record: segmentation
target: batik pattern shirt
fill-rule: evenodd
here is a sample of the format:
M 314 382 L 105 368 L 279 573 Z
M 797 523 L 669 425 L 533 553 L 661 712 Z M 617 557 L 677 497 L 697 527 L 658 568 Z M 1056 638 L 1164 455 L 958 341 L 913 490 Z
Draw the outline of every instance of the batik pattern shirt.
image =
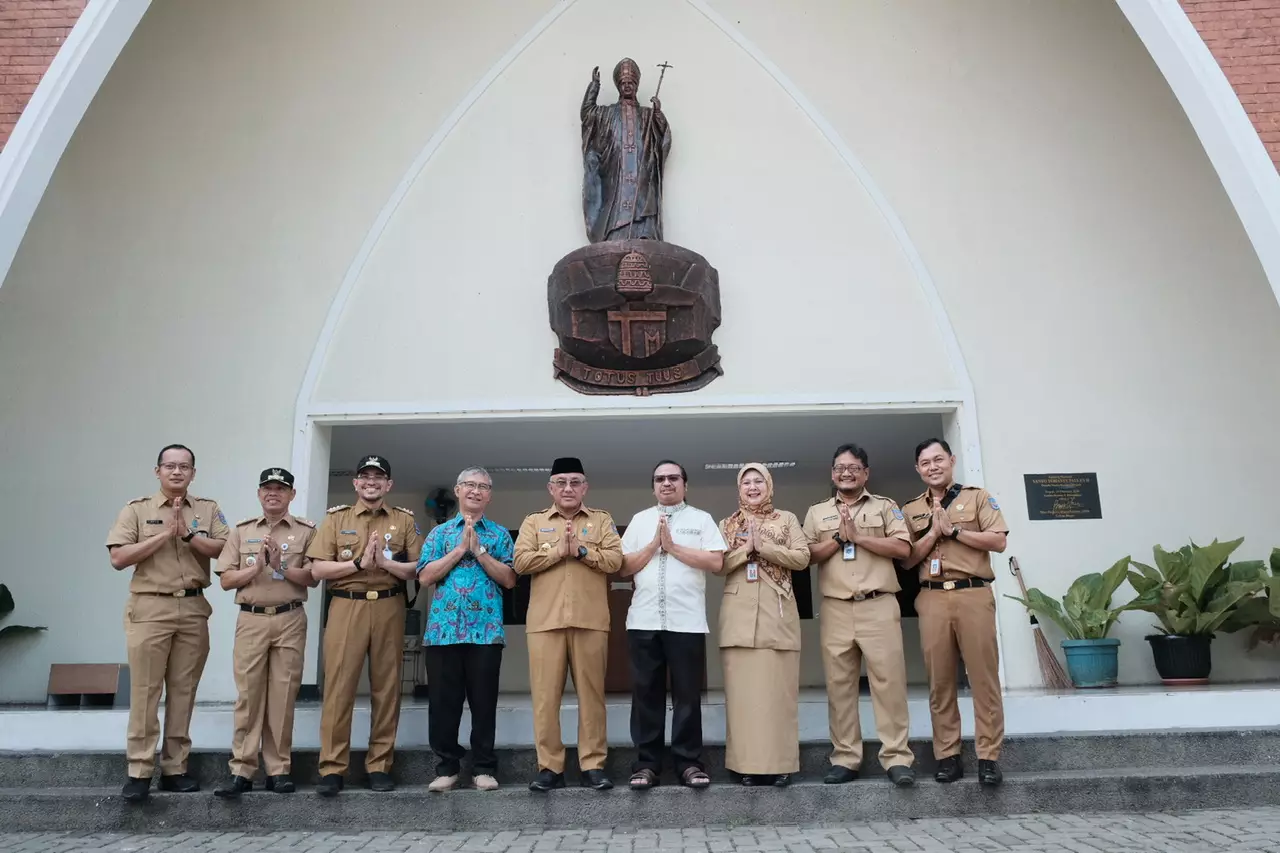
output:
M 505 644 L 503 621 L 503 592 L 499 584 L 489 577 L 473 555 L 468 552 L 437 585 L 431 602 L 424 643 L 431 646 L 459 644 Z M 429 532 L 418 564 L 419 572 L 426 564 L 442 558 L 459 545 L 465 529 L 465 518 L 460 514 Z M 509 532 L 483 516 L 475 525 L 478 538 L 490 557 L 509 566 L 513 564 L 514 548 Z

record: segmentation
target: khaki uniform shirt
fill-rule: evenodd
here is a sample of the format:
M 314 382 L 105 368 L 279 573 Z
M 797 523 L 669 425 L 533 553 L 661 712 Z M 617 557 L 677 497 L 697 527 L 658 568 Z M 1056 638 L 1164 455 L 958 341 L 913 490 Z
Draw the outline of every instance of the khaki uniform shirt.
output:
M 211 584 L 210 559 L 193 551 L 188 543 L 171 538 L 153 555 L 139 562 L 134 569 L 129 591 L 136 594 L 171 594 L 185 589 L 206 588 Z M 107 537 L 107 547 L 137 544 L 163 531 L 173 512 L 172 506 L 161 491 L 153 495 L 130 501 L 120 512 Z M 213 539 L 225 539 L 230 534 L 226 519 L 215 501 L 188 495 L 183 502 L 184 525 L 188 531 L 203 531 Z
M 371 532 L 376 533 L 379 551 L 388 546 L 398 562 L 418 562 L 424 538 L 410 510 L 382 505 L 374 510 L 359 504 L 353 506 L 343 505 L 329 509 L 305 554 L 312 560 L 339 562 L 351 560 L 363 554 Z M 331 588 L 339 590 L 366 591 L 391 589 L 401 585 L 402 580 L 369 562 L 355 573 L 329 583 Z
M 958 580 L 973 577 L 994 580 L 990 552 L 969 547 L 961 542 L 943 537 L 938 540 L 934 553 L 925 555 L 919 566 L 920 581 Z M 995 499 L 983 488 L 961 485 L 955 498 L 946 509 L 950 521 L 957 528 L 982 532 L 1008 532 L 1009 528 Z M 920 539 L 932 526 L 932 500 L 927 490 L 902 507 L 914 541 Z M 941 559 L 941 577 L 929 575 L 930 561 L 934 558 Z
M 240 522 L 232 529 L 216 565 L 215 572 L 220 575 L 226 571 L 257 567 L 259 570 L 248 584 L 236 589 L 235 603 L 259 606 L 277 606 L 307 599 L 307 589 L 288 580 L 273 580 L 273 572 L 261 555 L 263 539 L 271 533 L 281 547 L 281 571 L 287 568 L 303 568 L 307 561 L 306 552 L 316 532 L 314 522 L 286 514 L 274 527 L 269 525 L 265 517 L 261 515 Z
M 526 632 L 537 632 L 569 628 L 609 631 L 608 576 L 620 570 L 623 559 L 620 537 L 610 513 L 581 506 L 572 519 L 567 519 L 554 507 L 529 515 L 522 523 L 515 546 L 514 569 L 520 575 L 532 575 L 530 600 L 526 620 Z M 562 559 L 557 552 L 569 523 L 575 526 L 579 543 L 587 549 L 586 557 L 580 560 L 574 555 Z
M 819 573 L 820 591 L 824 597 L 848 600 L 859 594 L 874 592 L 897 593 L 900 589 L 893 559 L 856 546 L 854 560 L 845 560 L 841 548 L 821 565 Z M 850 506 L 849 511 L 858 532 L 862 535 L 879 538 L 896 538 L 911 543 L 911 535 L 901 511 L 893 500 L 864 491 Z M 803 526 L 807 543 L 814 544 L 834 539 L 839 531 L 841 519 L 838 511 L 837 496 L 809 508 Z
M 784 600 L 766 580 L 762 569 L 756 582 L 747 581 L 748 552 L 742 548 L 743 540 L 728 532 L 726 518 L 719 526 L 729 549 L 726 553 L 723 572 L 726 577 L 719 618 L 719 644 L 721 648 L 739 647 L 797 651 L 801 649 L 800 622 L 794 594 Z M 777 510 L 777 518 L 759 521 L 762 538 L 760 556 L 778 566 L 793 571 L 803 570 L 809 566 L 810 553 L 802 528 L 794 513 Z

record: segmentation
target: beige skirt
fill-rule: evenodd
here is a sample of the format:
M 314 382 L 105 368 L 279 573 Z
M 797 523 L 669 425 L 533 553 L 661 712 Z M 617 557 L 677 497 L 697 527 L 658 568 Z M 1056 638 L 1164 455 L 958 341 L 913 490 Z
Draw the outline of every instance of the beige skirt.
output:
M 726 698 L 726 769 L 745 775 L 794 773 L 799 771 L 798 711 L 799 652 L 734 647 L 721 649 Z

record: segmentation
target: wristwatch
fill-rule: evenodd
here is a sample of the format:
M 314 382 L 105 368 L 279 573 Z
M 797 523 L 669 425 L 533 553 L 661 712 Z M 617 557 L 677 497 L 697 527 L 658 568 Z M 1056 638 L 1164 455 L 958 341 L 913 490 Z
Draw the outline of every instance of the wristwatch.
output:
M 580 545 L 577 551 L 577 555 L 578 559 L 585 559 L 588 554 L 588 551 L 586 547 Z
M 949 536 L 947 537 L 953 540 L 958 540 L 958 536 L 962 528 L 957 527 L 953 527 L 953 530 Z
M 480 545 L 476 551 L 474 552 L 477 557 L 487 554 L 487 550 L 485 546 Z
M 841 549 L 848 545 L 848 542 L 841 537 L 838 533 L 833 540 Z
M 357 571 L 361 571 L 361 565 L 362 555 L 355 557 L 352 561 L 354 566 Z
M 202 535 L 209 536 L 208 532 L 203 530 L 190 530 L 186 536 L 181 537 L 182 541 L 186 542 L 190 542 L 192 538 L 197 535 Z

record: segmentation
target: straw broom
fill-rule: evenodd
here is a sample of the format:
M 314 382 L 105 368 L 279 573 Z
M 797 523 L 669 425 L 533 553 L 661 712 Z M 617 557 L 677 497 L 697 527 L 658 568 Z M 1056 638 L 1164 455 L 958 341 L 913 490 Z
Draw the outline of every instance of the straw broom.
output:
M 1044 686 L 1049 689 L 1071 689 L 1073 685 L 1059 662 L 1034 613 L 1029 611 L 1038 661 Z M 1017 580 L 1024 600 L 1028 597 L 1027 589 L 1016 557 L 1009 557 L 1010 570 Z

